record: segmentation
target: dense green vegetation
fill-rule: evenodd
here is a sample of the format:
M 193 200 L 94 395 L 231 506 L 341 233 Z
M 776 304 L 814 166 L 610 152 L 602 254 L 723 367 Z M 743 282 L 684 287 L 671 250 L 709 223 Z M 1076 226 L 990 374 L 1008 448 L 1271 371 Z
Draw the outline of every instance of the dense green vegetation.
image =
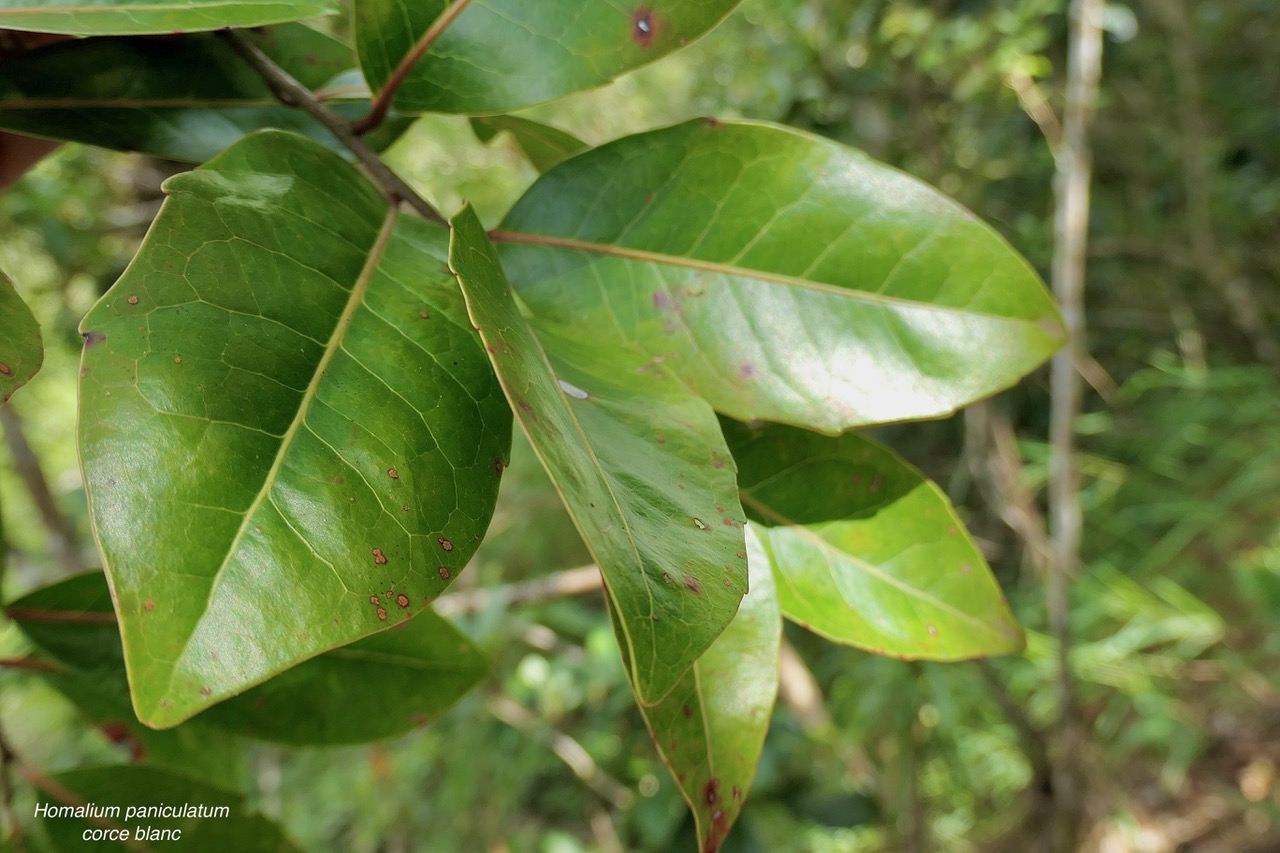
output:
M 1049 474 L 1047 377 L 1043 374 L 949 419 L 879 427 L 869 434 L 930 475 L 951 498 L 1027 633 L 1026 652 L 979 664 L 899 661 L 827 642 L 789 623 L 784 631 L 782 688 L 748 806 L 723 850 L 1027 850 L 1046 841 L 1054 763 L 1076 763 L 1086 778 L 1081 847 L 1100 850 L 1268 850 L 1280 843 L 1275 726 L 1280 648 L 1269 629 L 1280 607 L 1280 298 L 1274 285 L 1280 273 L 1280 76 L 1271 57 L 1280 15 L 1266 0 L 1140 1 L 1107 5 L 1105 62 L 1094 137 L 1095 174 L 1087 293 L 1090 396 L 1076 424 L 1086 529 L 1072 596 L 1070 647 L 1084 747 L 1067 757 L 1057 749 L 1058 671 L 1045 613 L 1045 489 Z M 695 827 L 634 703 L 603 599 L 563 574 L 561 590 L 519 586 L 592 561 L 530 446 L 518 431 L 489 532 L 441 610 L 494 663 L 485 681 L 429 725 L 370 746 L 297 748 L 237 740 L 232 702 L 218 707 L 229 725 L 155 733 L 134 723 L 124 695 L 118 717 L 89 719 L 66 698 L 78 689 L 13 666 L 0 669 L 0 732 L 23 762 L 48 774 L 137 756 L 242 794 L 305 850 L 695 850 Z M 748 0 L 699 42 L 600 89 L 520 112 L 594 144 L 705 114 L 785 122 L 859 148 L 939 187 L 979 214 L 1047 276 L 1053 251 L 1053 139 L 1064 92 L 1067 26 L 1063 0 L 990 3 L 967 0 Z M 75 438 L 81 319 L 122 272 L 158 209 L 158 181 L 188 166 L 67 145 L 0 197 L 0 265 L 43 326 L 44 369 L 1 410 L 9 450 L 0 459 L 6 602 L 96 563 Z M 426 116 L 386 143 L 385 159 L 448 213 L 467 201 L 493 227 L 538 175 L 508 134 L 482 143 L 467 118 Z M 15 772 L 12 809 L 35 844 L 42 829 L 28 818 L 39 794 Z M 14 621 L 0 622 L 0 658 L 21 658 L 31 647 Z M 745 476 L 748 444 L 724 433 Z

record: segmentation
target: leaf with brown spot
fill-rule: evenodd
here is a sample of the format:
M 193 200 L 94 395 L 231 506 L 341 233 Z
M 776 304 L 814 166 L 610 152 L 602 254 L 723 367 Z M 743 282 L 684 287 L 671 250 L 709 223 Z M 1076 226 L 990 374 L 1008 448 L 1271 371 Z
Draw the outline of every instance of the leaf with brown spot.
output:
M 386 564 L 395 565 L 395 583 L 414 597 L 440 593 L 440 542 L 456 543 L 442 562 L 464 567 L 489 523 L 499 488 L 491 460 L 509 455 L 511 417 L 452 275 L 437 272 L 447 255 L 447 230 L 397 213 L 361 173 L 330 151 L 293 134 L 265 130 L 239 142 L 202 167 L 167 181 L 168 197 L 131 266 L 83 320 L 83 333 L 106 338 L 83 353 L 79 438 L 91 517 L 115 594 L 137 715 L 151 726 L 167 727 L 309 658 L 389 627 L 364 601 L 367 591 L 387 585 Z M 421 323 L 416 313 L 424 303 L 447 322 Z M 142 609 L 148 598 L 161 603 L 152 614 Z M 172 352 L 182 351 L 182 369 L 172 366 Z
M 11 282 L 4 274 L 0 272 L 0 406 L 8 401 L 14 392 L 32 378 L 39 370 L 43 361 L 43 344 L 39 326 L 30 309 L 17 293 Z
M 743 545 L 742 528 L 695 523 L 695 513 L 706 513 L 719 503 L 739 514 L 733 466 L 718 470 L 700 467 L 715 452 L 729 457 L 712 410 L 705 402 L 652 372 L 638 376 L 617 370 L 617 352 L 595 345 L 595 330 L 584 326 L 575 335 L 550 339 L 538 334 L 520 314 L 493 248 L 474 213 L 468 208 L 455 219 L 451 257 L 473 321 L 491 351 L 490 358 L 514 411 L 605 577 L 608 598 L 619 616 L 621 647 L 637 695 L 642 705 L 660 701 L 731 620 L 747 584 L 742 573 L 729 586 L 721 583 L 722 568 Z M 687 490 L 671 490 L 678 472 L 692 466 L 699 467 Z M 673 583 L 672 566 L 678 566 L 683 583 Z M 664 446 L 652 440 L 660 433 L 671 438 Z
M 751 527 L 746 536 L 751 587 L 732 622 L 661 702 L 641 709 L 653 739 L 694 814 L 699 836 L 699 850 L 718 850 L 743 805 L 744 792 L 749 791 L 769 725 L 778 685 L 781 620 L 769 564 Z
M 631 4 L 577 0 L 484 0 L 469 4 L 409 72 L 394 101 L 396 108 L 408 113 L 429 112 L 493 114 L 551 100 L 608 83 L 620 75 L 666 55 L 701 37 L 736 7 L 741 0 L 653 0 Z M 354 0 L 355 41 L 365 75 L 374 89 L 380 88 L 403 59 L 455 0 Z

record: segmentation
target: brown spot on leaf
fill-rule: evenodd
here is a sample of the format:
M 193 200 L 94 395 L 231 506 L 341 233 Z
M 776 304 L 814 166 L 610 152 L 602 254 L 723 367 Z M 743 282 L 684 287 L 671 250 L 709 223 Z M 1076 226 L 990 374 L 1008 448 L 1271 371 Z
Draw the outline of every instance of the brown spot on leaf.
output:
M 683 583 L 685 588 L 696 594 L 701 594 L 702 590 L 700 581 L 695 577 L 685 575 L 683 579 Z
M 633 13 L 632 20 L 632 38 L 643 48 L 648 48 L 652 44 L 657 27 L 657 19 L 652 10 L 647 7 L 642 6 Z
M 6 364 L 0 362 L 0 374 L 6 375 L 11 375 L 12 371 L 10 367 Z
M 209 687 L 205 686 L 200 688 L 200 695 L 206 697 L 210 696 L 212 691 Z
M 685 718 L 692 718 L 692 709 L 688 704 L 684 704 L 682 708 L 682 713 Z
M 447 538 L 442 537 L 437 540 L 440 546 L 445 552 L 451 552 L 455 549 L 453 543 Z
M 438 573 L 441 578 L 446 581 L 450 579 L 451 575 L 449 567 L 445 566 L 440 566 L 438 569 Z
M 938 631 L 936 627 L 930 624 L 927 628 L 928 633 L 932 636 L 938 636 Z
M 375 563 L 379 565 L 385 565 L 388 561 L 383 551 L 379 548 L 373 548 L 372 551 Z
M 752 378 L 757 374 L 757 369 L 754 364 L 748 363 L 744 363 L 738 366 L 738 373 L 741 378 L 748 379 Z
M 651 614 L 651 621 L 656 622 L 658 622 L 660 618 L 658 614 L 654 613 L 655 614 Z
M 733 799 L 738 800 L 742 800 L 742 792 L 740 787 L 735 785 L 732 790 L 732 795 Z
M 378 595 L 370 595 L 369 600 L 370 604 L 377 606 L 380 602 Z
M 105 334 L 98 332 L 89 332 L 84 335 L 84 346 L 87 348 L 98 344 L 104 342 L 106 338 Z
M 177 364 L 181 364 L 183 359 L 179 356 L 175 356 L 174 361 Z
M 418 316 L 423 319 L 430 319 L 430 314 L 425 311 L 419 311 Z
M 505 468 L 505 464 L 501 458 L 494 458 L 494 469 L 497 476 L 500 477 L 503 475 Z
M 669 293 L 660 290 L 655 292 L 652 298 L 654 306 L 659 310 L 666 311 L 674 309 L 675 305 Z
M 126 300 L 129 305 L 137 305 L 139 302 L 139 297 L 135 295 L 131 295 Z
M 402 509 L 405 513 L 410 511 L 410 509 L 409 505 L 402 505 Z
M 388 477 L 392 479 L 399 479 L 399 475 L 397 469 L 393 468 L 388 468 L 386 472 Z
M 882 482 L 882 476 L 877 472 L 872 478 L 871 482 L 868 488 L 869 493 L 874 494 L 880 489 Z
M 722 525 L 727 526 L 734 527 L 738 526 L 736 522 L 730 518 L 724 517 L 726 518 L 722 518 Z
M 398 605 L 402 608 L 406 608 L 410 605 L 410 600 L 408 596 L 402 593 L 396 596 L 396 601 Z
M 703 798 L 707 805 L 714 806 L 718 801 L 719 796 L 718 792 L 719 786 L 719 781 L 716 777 L 712 777 L 705 786 Z
M 377 607 L 377 614 L 379 621 L 385 621 L 387 618 L 387 611 L 382 607 Z
M 148 599 L 144 604 L 145 611 L 149 612 L 153 611 L 156 605 L 155 601 L 152 599 Z

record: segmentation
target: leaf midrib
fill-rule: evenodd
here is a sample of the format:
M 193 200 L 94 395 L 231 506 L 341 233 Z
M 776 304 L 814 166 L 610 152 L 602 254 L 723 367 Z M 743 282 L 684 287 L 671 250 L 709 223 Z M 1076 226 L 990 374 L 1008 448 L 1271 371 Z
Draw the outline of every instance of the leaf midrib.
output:
M 268 499 L 296 434 L 302 426 L 332 360 L 340 348 L 356 312 L 363 302 L 370 282 L 379 265 L 394 232 L 398 214 L 397 207 L 391 206 L 387 213 L 363 267 L 352 288 L 351 292 L 310 381 L 301 398 L 297 413 L 282 437 L 278 451 L 264 478 L 263 485 L 246 511 L 242 522 L 228 546 L 226 556 L 214 574 L 204 609 L 194 622 L 168 673 L 168 677 L 163 695 L 167 696 L 173 691 L 173 683 L 180 664 L 186 654 L 197 627 L 204 618 L 214 598 L 215 589 L 238 552 L 240 543 L 262 506 Z
M 494 242 L 562 249 L 718 274 L 729 277 L 750 279 L 804 289 L 827 295 L 864 302 L 955 315 L 982 317 L 1004 322 L 1036 325 L 1037 320 L 974 310 L 970 308 L 941 305 L 831 284 L 804 278 L 731 264 L 637 248 L 549 235 L 497 229 L 488 234 Z

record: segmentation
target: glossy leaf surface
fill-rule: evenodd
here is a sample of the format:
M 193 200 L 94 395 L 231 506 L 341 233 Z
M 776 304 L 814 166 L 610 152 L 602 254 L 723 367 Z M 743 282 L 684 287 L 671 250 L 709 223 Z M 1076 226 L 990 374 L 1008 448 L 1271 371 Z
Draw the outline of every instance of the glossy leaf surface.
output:
M 65 41 L 19 55 L 0 64 L 0 128 L 24 134 L 79 142 L 119 150 L 129 150 L 192 163 L 204 162 L 249 133 L 266 127 L 296 131 L 337 149 L 332 135 L 303 111 L 279 105 L 258 74 L 214 34 L 195 34 L 172 39 L 108 38 Z M 320 89 L 351 67 L 351 50 L 337 40 L 302 25 L 291 24 L 245 34 L 284 69 L 309 88 Z M 354 119 L 369 110 L 363 83 L 342 93 L 361 100 L 336 100 L 329 103 L 340 113 Z M 394 115 L 368 140 L 375 148 L 387 146 L 409 124 L 407 119 Z
M 447 233 L 418 219 L 398 218 L 355 169 L 319 145 L 289 134 L 267 131 L 245 139 L 199 170 L 169 180 L 169 197 L 130 268 L 85 318 L 79 441 L 94 526 L 116 602 L 136 710 L 145 723 L 166 727 L 315 655 L 398 623 L 425 608 L 463 567 L 486 529 L 509 448 L 510 415 L 445 261 Z
M 39 326 L 30 309 L 17 293 L 9 279 L 0 272 L 0 406 L 8 401 L 15 391 L 31 379 L 38 371 L 43 361 L 43 344 Z
M 88 36 L 109 35 L 156 34 L 215 30 L 226 27 L 253 27 L 326 15 L 336 11 L 336 3 L 330 0 L 154 0 L 7 0 L 0 8 L 0 29 L 6 29 Z
M 618 615 L 624 654 L 640 702 L 651 705 L 668 693 L 732 618 L 746 586 L 741 508 L 736 499 L 733 467 L 711 408 L 656 370 L 639 375 L 620 369 L 610 349 L 598 346 L 589 327 L 578 330 L 578 336 L 539 340 L 518 309 L 494 251 L 474 213 L 469 208 L 455 219 L 451 262 L 511 406 L 603 572 L 611 604 Z
M 830 639 L 881 654 L 914 659 L 949 660 L 1018 652 L 1024 638 L 983 558 L 941 490 L 888 449 L 855 433 L 833 438 L 779 425 L 756 430 L 725 420 L 725 434 L 739 466 L 743 505 L 754 524 L 776 577 L 780 604 L 785 616 Z
M 241 796 L 171 772 L 145 766 L 117 765 L 76 769 L 50 777 L 58 791 L 42 791 L 41 801 L 53 806 L 82 806 L 119 807 L 119 817 L 104 817 L 95 821 L 72 818 L 47 818 L 43 827 L 55 850 L 80 853 L 85 850 L 122 851 L 156 850 L 174 847 L 196 850 L 236 851 L 240 853 L 287 853 L 297 849 L 271 821 L 251 811 Z M 126 820 L 127 808 L 186 807 L 210 809 L 204 817 L 132 817 Z M 130 842 L 108 841 L 87 844 L 82 833 L 93 828 L 126 829 L 130 834 Z M 133 835 L 139 827 L 181 832 L 176 839 L 151 841 Z M 211 810 L 226 808 L 225 816 Z M 63 803 L 58 796 L 73 798 Z
M 520 200 L 495 236 L 513 286 L 545 328 L 588 327 L 630 356 L 626 370 L 641 370 L 658 360 L 720 411 L 743 420 L 759 418 L 834 432 L 871 423 L 941 415 L 1008 386 L 1048 357 L 1061 343 L 1061 320 L 1035 272 L 994 231 L 926 185 L 835 143 L 774 126 L 697 121 L 627 138 L 584 153 L 550 170 Z
M 470 123 L 478 139 L 487 143 L 504 131 L 509 133 L 518 146 L 538 172 L 544 172 L 553 166 L 588 147 L 586 143 L 563 130 L 518 116 L 506 115 L 471 117 Z
M 733 9 L 740 0 L 660 0 L 634 5 L 576 0 L 472 0 L 410 71 L 393 104 L 404 112 L 495 113 L 555 99 L 570 93 L 603 85 L 625 72 L 654 61 L 703 35 Z M 381 88 L 398 64 L 457 0 L 354 0 L 356 44 L 366 76 L 374 90 Z
M 168 731 L 133 731 L 145 745 L 148 759 L 154 761 L 156 747 L 172 750 L 169 740 L 187 749 L 183 757 L 219 748 L 214 737 L 226 732 L 290 745 L 333 745 L 364 742 L 401 734 L 434 719 L 487 675 L 490 661 L 444 618 L 427 610 L 405 624 L 315 657 L 240 695 L 220 703 L 179 728 Z M 47 679 L 99 722 L 121 723 L 132 730 L 128 687 L 118 628 L 104 576 L 94 571 L 42 588 L 9 605 L 7 612 L 29 638 L 63 667 L 62 672 L 47 674 Z M 383 593 L 386 608 L 399 607 L 393 595 Z M 226 755 L 208 755 L 225 764 Z
M 781 621 L 770 565 L 751 526 L 746 535 L 751 586 L 732 622 L 660 704 L 641 709 L 656 745 L 696 818 L 700 850 L 718 850 L 736 819 L 752 783 L 768 729 L 778 688 Z

